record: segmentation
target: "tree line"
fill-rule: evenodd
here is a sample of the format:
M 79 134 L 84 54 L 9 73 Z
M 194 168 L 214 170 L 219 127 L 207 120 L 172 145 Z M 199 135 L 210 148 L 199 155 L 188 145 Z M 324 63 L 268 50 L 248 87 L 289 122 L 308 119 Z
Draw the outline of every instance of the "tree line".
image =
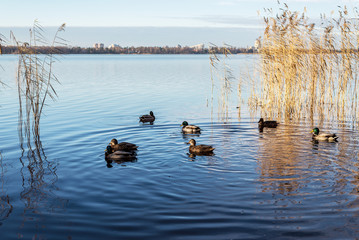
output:
M 71 47 L 61 46 L 57 47 L 39 46 L 36 47 L 32 46 L 31 47 L 24 45 L 23 48 L 30 48 L 31 52 L 38 54 L 206 54 L 213 53 L 220 54 L 224 52 L 224 48 L 228 50 L 233 54 L 244 53 L 253 53 L 257 51 L 252 48 L 223 47 L 214 47 L 198 49 L 191 47 L 171 47 L 167 46 L 161 47 L 156 46 L 152 47 L 141 46 L 139 47 L 125 47 L 103 48 L 97 48 Z M 19 50 L 17 46 L 1 46 L 1 54 L 19 54 Z

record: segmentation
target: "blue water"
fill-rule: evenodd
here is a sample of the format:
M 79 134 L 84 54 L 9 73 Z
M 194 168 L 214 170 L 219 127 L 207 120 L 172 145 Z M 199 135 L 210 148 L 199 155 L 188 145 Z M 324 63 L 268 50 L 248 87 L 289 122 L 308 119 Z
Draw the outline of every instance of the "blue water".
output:
M 1 131 L 0 138 L 1 166 L 0 239 L 291 239 L 356 238 L 359 233 L 359 192 L 358 133 L 350 122 L 324 122 L 306 119 L 282 121 L 277 129 L 266 129 L 261 134 L 256 126 L 261 113 L 249 111 L 245 104 L 241 104 L 237 97 L 237 81 L 257 58 L 251 55 L 232 56 L 230 64 L 237 79 L 233 79 L 227 119 L 223 119 L 217 103 L 221 85 L 216 79 L 212 104 L 210 63 L 207 55 L 154 56 L 150 55 L 77 55 L 61 57 L 53 68 L 61 83 L 55 85 L 58 96 L 55 102 L 47 101 L 40 127 L 43 154 L 41 159 L 30 157 L 26 143 L 22 152 L 18 135 L 18 99 L 15 79 L 17 56 L 0 56 L 0 63 L 3 68 L 0 79 L 9 86 L 0 89 L 0 111 Z M 139 145 L 137 160 L 133 162 L 107 163 L 104 158 L 104 150 L 112 137 Z M 316 125 L 324 131 L 335 131 L 339 136 L 339 143 L 313 143 L 309 131 Z M 190 156 L 187 143 L 192 137 L 200 144 L 208 144 L 216 148 L 214 156 Z M 182 135 L 180 125 L 184 120 L 201 127 L 204 131 L 198 136 Z M 154 111 L 156 119 L 153 125 L 138 123 L 138 116 Z M 248 97 L 250 87 L 242 86 L 242 96 Z

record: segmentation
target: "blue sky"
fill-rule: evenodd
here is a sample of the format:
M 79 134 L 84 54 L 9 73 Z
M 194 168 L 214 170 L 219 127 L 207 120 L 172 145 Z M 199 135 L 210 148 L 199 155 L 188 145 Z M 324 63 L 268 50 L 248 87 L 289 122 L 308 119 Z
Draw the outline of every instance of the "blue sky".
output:
M 219 44 L 224 41 L 237 46 L 250 46 L 262 30 L 261 18 L 258 14 L 259 11 L 263 17 L 264 8 L 278 9 L 277 0 L 255 0 L 251 1 L 241 0 L 95 0 L 33 0 L 29 1 L 19 0 L 3 0 L 0 18 L 0 32 L 7 36 L 9 28 L 15 30 L 21 39 L 26 37 L 20 27 L 29 27 L 36 18 L 44 26 L 59 26 L 66 22 L 68 32 L 65 36 L 73 46 L 91 46 L 92 42 L 117 43 L 121 45 L 137 45 L 172 45 L 176 43 L 174 37 L 182 36 L 177 43 L 183 45 L 195 44 L 205 40 Z M 359 6 L 359 1 L 348 0 L 344 1 L 328 1 L 316 0 L 312 1 L 302 0 L 291 0 L 286 2 L 292 10 L 302 10 L 306 7 L 308 16 L 317 20 L 322 12 L 329 15 L 332 10 L 336 11 L 338 5 L 347 5 L 349 9 Z M 150 29 L 156 29 L 156 34 L 147 34 L 140 37 L 144 39 L 132 39 L 122 34 L 135 34 L 139 37 L 136 31 L 146 29 L 142 27 L 147 27 L 147 32 L 151 33 Z M 201 30 L 202 37 L 190 30 L 185 28 L 208 30 L 207 32 Z M 169 35 L 174 33 L 169 28 L 180 30 L 178 36 Z M 240 36 L 238 40 L 233 39 L 234 33 Z M 99 27 L 105 27 L 99 34 Z M 187 36 L 180 35 L 182 30 Z

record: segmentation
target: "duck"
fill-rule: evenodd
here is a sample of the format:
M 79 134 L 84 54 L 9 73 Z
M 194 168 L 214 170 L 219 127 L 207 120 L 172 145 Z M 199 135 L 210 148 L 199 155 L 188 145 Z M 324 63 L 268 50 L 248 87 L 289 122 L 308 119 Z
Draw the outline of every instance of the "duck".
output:
M 118 143 L 117 139 L 112 139 L 108 146 L 109 146 L 111 150 L 110 153 L 112 153 L 116 151 L 123 151 L 132 152 L 137 150 L 138 146 L 132 143 L 124 142 L 122 142 Z
M 319 128 L 316 127 L 310 132 L 313 133 L 312 138 L 315 140 L 320 141 L 337 142 L 338 137 L 337 137 L 335 133 L 321 133 L 319 134 L 320 131 Z
M 131 161 L 135 161 L 136 159 L 136 154 L 132 151 L 128 151 L 118 150 L 113 152 L 112 146 L 108 145 L 105 154 L 105 158 L 108 162 L 117 161 L 115 162 L 122 161 L 120 162 Z
M 198 155 L 213 154 L 214 149 L 216 149 L 211 146 L 207 145 L 196 145 L 196 141 L 194 139 L 190 139 L 188 143 L 189 145 L 190 143 L 189 152 Z
M 182 133 L 187 134 L 197 134 L 201 132 L 201 131 L 200 127 L 193 125 L 189 125 L 187 121 L 183 121 L 183 123 L 181 125 L 182 129 Z
M 139 116 L 140 122 L 146 123 L 144 122 L 149 122 L 151 123 L 155 121 L 155 117 L 152 111 L 150 111 L 149 115 L 142 115 L 140 118 Z
M 258 127 L 261 128 L 267 127 L 268 128 L 276 128 L 279 123 L 276 121 L 264 121 L 263 118 L 260 118 L 259 122 L 258 123 Z

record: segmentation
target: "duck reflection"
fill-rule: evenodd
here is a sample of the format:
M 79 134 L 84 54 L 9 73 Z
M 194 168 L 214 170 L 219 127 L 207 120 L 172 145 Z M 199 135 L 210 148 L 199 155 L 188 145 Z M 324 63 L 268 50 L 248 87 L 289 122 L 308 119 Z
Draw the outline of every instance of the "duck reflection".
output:
M 183 139 L 187 142 L 186 143 L 191 139 L 193 138 L 197 138 L 200 137 L 200 134 L 182 134 Z
M 214 156 L 215 154 L 213 152 L 211 153 L 198 154 L 192 153 L 188 152 L 190 153 L 187 153 L 187 155 L 190 159 L 192 161 L 196 160 L 196 157 L 199 156 Z
M 106 165 L 108 168 L 112 168 L 113 166 L 113 164 L 121 164 L 119 165 L 130 162 L 133 163 L 137 162 L 137 158 L 136 156 L 132 156 L 132 158 L 123 159 L 119 160 L 107 160 L 106 158 Z

